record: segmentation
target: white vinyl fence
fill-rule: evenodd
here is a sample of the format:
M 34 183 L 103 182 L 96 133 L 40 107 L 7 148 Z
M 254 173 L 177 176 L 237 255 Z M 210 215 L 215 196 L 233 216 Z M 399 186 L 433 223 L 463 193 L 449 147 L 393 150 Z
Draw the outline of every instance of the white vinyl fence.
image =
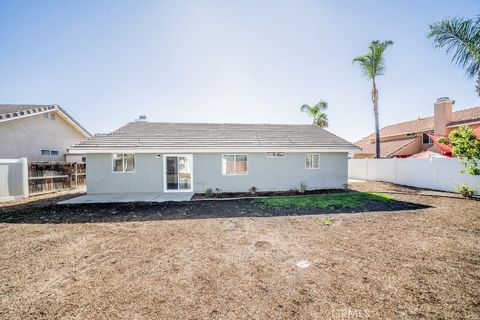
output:
M 26 158 L 19 159 L 0 159 L 0 201 L 7 201 L 21 198 L 25 198 L 29 196 L 28 177 L 28 163 Z
M 462 183 L 466 183 L 477 190 L 477 195 L 480 191 L 480 176 L 474 176 L 464 173 L 459 173 L 463 168 L 456 158 L 437 158 L 423 159 L 396 158 L 392 159 L 348 159 L 348 175 L 349 179 L 354 179 L 372 181 L 380 181 L 423 188 L 446 191 L 455 191 L 455 185 Z

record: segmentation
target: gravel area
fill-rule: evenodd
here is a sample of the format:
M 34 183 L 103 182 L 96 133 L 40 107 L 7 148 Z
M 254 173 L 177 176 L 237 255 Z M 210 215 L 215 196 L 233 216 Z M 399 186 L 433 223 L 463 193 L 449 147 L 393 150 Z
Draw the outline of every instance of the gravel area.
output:
M 416 189 L 381 183 L 351 184 L 351 190 L 385 192 L 393 194 L 398 203 L 407 204 L 398 208 L 385 207 L 375 211 L 300 211 L 287 208 L 265 215 L 255 213 L 248 202 L 230 202 L 231 206 L 212 213 L 207 206 L 198 214 L 179 205 L 153 208 L 136 203 L 127 208 L 89 207 L 90 218 L 79 219 L 74 216 L 85 213 L 85 208 L 60 207 L 40 201 L 0 207 L 0 319 L 90 319 L 94 318 L 113 319 L 356 319 L 480 319 L 480 201 L 461 198 L 453 194 Z M 318 223 L 328 217 L 332 218 L 331 224 Z

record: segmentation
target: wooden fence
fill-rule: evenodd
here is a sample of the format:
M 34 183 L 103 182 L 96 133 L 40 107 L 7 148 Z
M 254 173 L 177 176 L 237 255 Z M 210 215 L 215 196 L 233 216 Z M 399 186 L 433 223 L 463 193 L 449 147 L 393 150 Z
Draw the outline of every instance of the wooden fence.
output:
M 35 195 L 53 192 L 81 187 L 85 186 L 86 179 L 86 167 L 85 163 L 65 162 L 28 162 L 28 177 L 29 195 Z

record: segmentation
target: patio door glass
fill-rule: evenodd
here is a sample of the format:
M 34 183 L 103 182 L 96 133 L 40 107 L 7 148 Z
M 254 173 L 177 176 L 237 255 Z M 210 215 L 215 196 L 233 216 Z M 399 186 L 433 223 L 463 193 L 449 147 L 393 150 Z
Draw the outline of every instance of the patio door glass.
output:
M 192 157 L 187 155 L 180 155 L 178 156 L 165 156 L 166 176 L 166 191 L 191 191 L 192 187 Z

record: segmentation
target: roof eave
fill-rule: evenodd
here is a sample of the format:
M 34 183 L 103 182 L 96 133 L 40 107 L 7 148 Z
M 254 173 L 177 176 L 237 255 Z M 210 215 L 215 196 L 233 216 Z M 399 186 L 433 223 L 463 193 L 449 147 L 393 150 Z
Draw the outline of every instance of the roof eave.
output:
M 321 153 L 343 153 L 356 152 L 362 149 L 355 147 L 323 148 L 300 148 L 296 149 L 290 148 L 234 148 L 236 147 L 228 148 L 173 148 L 169 149 L 165 148 L 124 148 L 120 147 L 110 148 L 87 148 L 76 147 L 68 149 L 68 154 L 91 154 L 114 153 L 158 153 L 162 154 L 171 153 L 233 153 L 241 152 L 252 153 L 277 152 L 296 153 L 316 152 Z

